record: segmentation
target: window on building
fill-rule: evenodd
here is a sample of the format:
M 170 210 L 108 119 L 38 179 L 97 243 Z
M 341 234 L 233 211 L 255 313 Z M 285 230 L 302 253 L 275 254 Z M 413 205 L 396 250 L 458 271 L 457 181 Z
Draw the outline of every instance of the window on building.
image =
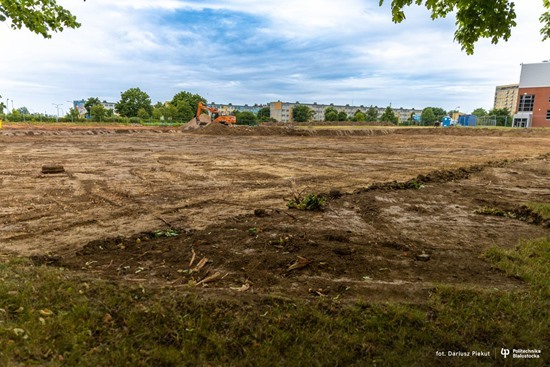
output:
M 547 109 L 546 120 L 550 120 L 550 110 L 548 110 Z
M 533 95 L 524 94 L 520 96 L 518 111 L 519 112 L 532 112 L 534 107 L 534 104 L 535 96 Z

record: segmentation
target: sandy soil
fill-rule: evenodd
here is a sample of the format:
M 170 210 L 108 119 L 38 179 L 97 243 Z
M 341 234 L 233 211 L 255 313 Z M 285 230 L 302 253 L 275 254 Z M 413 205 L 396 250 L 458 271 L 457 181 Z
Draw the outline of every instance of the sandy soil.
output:
M 518 210 L 525 201 L 550 202 L 549 177 L 550 130 L 417 129 L 325 130 L 309 129 L 214 127 L 192 132 L 170 129 L 39 129 L 17 129 L 8 127 L 0 131 L 0 252 L 33 256 L 36 261 L 70 268 L 98 276 L 188 289 L 208 286 L 205 292 L 271 294 L 305 297 L 335 297 L 346 299 L 423 301 L 435 282 L 504 288 L 521 286 L 520 282 L 506 277 L 491 268 L 479 255 L 490 246 L 514 247 L 520 239 L 549 235 L 548 225 L 527 215 L 521 220 L 476 214 L 476 208 L 491 207 Z M 294 192 L 333 193 L 326 211 L 308 212 L 286 209 L 286 201 Z M 402 184 L 370 185 L 414 179 L 422 188 L 401 189 Z M 40 171 L 44 165 L 63 165 L 64 173 L 45 174 Z M 154 236 L 154 230 L 178 230 L 176 237 Z M 196 266 L 206 257 L 205 266 Z

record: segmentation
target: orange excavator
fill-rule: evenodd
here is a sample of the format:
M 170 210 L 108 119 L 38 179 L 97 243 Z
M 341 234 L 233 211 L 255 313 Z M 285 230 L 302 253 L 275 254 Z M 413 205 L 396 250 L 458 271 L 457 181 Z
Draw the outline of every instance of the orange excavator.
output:
M 222 115 L 218 109 L 206 105 L 199 101 L 196 116 L 185 125 L 184 130 L 192 130 L 207 126 L 212 123 L 217 123 L 228 126 L 233 126 L 236 122 L 236 117 L 231 115 Z M 207 114 L 203 114 L 203 112 L 207 112 Z

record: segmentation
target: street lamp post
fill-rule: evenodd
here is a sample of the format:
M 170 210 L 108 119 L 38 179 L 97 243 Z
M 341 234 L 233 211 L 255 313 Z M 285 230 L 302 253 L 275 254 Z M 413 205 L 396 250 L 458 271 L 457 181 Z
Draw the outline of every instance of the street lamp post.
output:
M 58 107 L 63 105 L 61 104 L 59 104 L 53 103 L 51 104 L 55 106 L 57 111 L 56 122 L 58 122 L 59 118 L 59 111 L 60 107 Z

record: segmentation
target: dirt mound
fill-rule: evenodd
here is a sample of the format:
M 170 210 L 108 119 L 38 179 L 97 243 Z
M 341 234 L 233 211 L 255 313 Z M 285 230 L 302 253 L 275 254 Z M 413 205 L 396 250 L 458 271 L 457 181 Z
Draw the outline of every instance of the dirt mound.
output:
M 433 128 L 382 127 L 374 128 L 373 129 L 342 126 L 338 128 L 333 128 L 318 126 L 295 126 L 275 124 L 262 124 L 258 126 L 228 126 L 213 123 L 203 128 L 194 130 L 197 134 L 228 136 L 316 136 L 324 137 L 357 136 L 379 136 L 395 134 L 398 135 L 416 135 L 461 136 L 519 136 L 523 137 L 538 136 L 550 136 L 550 129 L 519 129 L 507 130 L 484 128 L 443 128 L 439 127 Z
M 232 126 L 228 126 L 213 123 L 201 129 L 194 130 L 193 132 L 198 134 L 213 135 L 238 136 L 322 136 L 326 137 L 351 136 L 374 136 L 387 135 L 394 132 L 390 129 L 362 129 L 358 130 L 346 129 L 329 129 L 297 128 L 286 126 L 244 126 L 240 125 Z
M 524 137 L 533 136 L 546 136 L 550 135 L 550 129 L 539 128 L 519 129 L 503 129 L 493 128 L 471 127 L 451 127 L 443 128 L 445 127 L 423 128 L 408 128 L 407 127 L 394 129 L 396 134 L 409 135 L 437 135 L 460 136 L 526 136 Z

